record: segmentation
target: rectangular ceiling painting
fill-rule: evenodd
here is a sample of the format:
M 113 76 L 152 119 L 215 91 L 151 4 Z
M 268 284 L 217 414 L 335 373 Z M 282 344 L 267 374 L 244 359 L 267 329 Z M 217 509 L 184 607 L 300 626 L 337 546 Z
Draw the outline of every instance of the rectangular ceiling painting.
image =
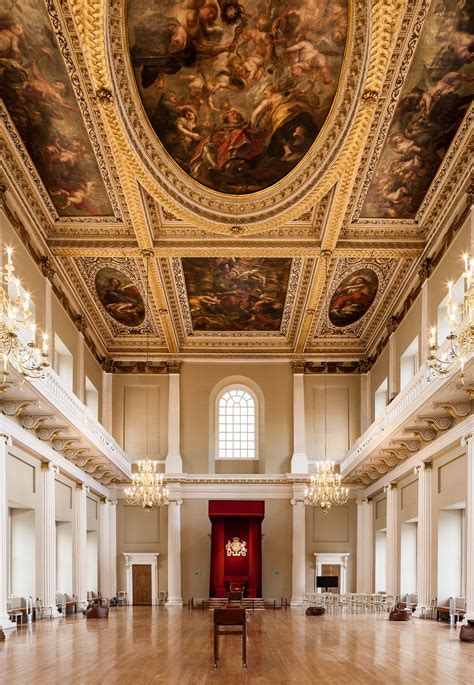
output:
M 70 81 L 49 20 L 45 5 L 42 0 L 15 0 L 0 13 L 0 95 L 25 145 L 60 216 L 113 215 L 112 209 Z
M 251 258 L 230 257 L 226 258 L 183 258 L 182 263 L 194 331 L 256 331 L 277 332 L 280 328 L 291 267 L 291 258 Z
M 386 218 L 413 218 L 419 207 L 465 114 L 474 94 L 474 2 L 465 0 L 433 0 L 415 51 L 414 57 L 401 92 L 394 116 L 361 212 L 361 217 Z

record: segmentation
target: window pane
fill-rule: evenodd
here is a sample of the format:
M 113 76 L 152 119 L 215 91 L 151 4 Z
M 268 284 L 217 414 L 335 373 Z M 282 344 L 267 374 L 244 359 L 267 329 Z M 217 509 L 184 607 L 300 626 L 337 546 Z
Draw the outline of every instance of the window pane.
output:
M 250 393 L 241 388 L 232 388 L 224 393 L 219 400 L 218 425 L 218 446 L 217 451 L 220 458 L 253 458 L 255 454 L 255 402 Z

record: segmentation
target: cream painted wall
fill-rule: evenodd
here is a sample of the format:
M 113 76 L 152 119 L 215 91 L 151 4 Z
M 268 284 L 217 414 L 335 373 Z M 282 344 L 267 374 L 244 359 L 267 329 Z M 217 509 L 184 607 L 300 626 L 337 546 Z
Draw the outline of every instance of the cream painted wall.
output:
M 396 362 L 395 366 L 396 374 L 396 386 L 400 391 L 400 360 L 401 356 L 416 337 L 418 335 L 418 354 L 420 360 L 422 351 L 420 348 L 421 342 L 421 294 L 415 301 L 404 319 L 398 327 L 395 334 L 395 354 Z
M 330 510 L 326 515 L 318 508 L 306 507 L 306 592 L 314 592 L 315 582 L 315 552 L 326 553 L 338 553 L 349 552 L 350 556 L 348 561 L 347 580 L 347 592 L 355 592 L 356 578 L 357 523 L 357 506 L 355 500 L 349 500 L 346 506 L 336 507 Z
M 42 553 L 42 535 L 41 531 L 42 509 L 42 491 L 41 462 L 17 447 L 10 447 L 6 465 L 7 469 L 6 477 L 8 506 L 17 509 L 21 508 L 33 510 L 34 514 L 35 538 L 35 592 L 32 596 L 39 596 L 43 578 L 41 565 Z
M 432 597 L 436 596 L 438 585 L 438 525 L 439 511 L 455 506 L 464 507 L 466 498 L 466 484 L 467 462 L 465 448 L 459 447 L 439 456 L 433 461 L 432 486 L 432 537 L 431 541 L 432 547 Z M 447 599 L 439 597 L 440 600 Z
M 288 499 L 280 500 L 265 500 L 265 518 L 262 523 L 262 532 L 263 536 L 262 545 L 262 590 L 265 598 L 291 598 L 291 585 L 292 563 L 291 559 L 292 539 L 292 523 L 293 509 Z
M 146 435 L 146 429 L 147 387 L 150 387 L 150 404 L 157 401 L 156 416 L 151 415 L 149 419 L 149 428 L 155 439 L 149 441 L 149 458 L 162 459 L 166 457 L 168 446 L 168 375 L 124 375 L 114 374 L 112 382 L 113 402 L 113 409 L 112 432 L 118 443 L 125 449 L 125 440 L 130 444 L 139 444 L 133 440 L 134 435 L 138 437 Z M 133 406 L 133 412 L 128 412 L 127 409 L 132 397 L 139 402 L 138 406 Z M 133 455 L 129 455 L 132 460 Z M 144 454 L 139 458 L 144 458 Z
M 29 596 L 36 598 L 37 594 L 36 587 L 36 513 L 35 509 L 11 508 L 9 512 L 9 544 L 8 548 L 10 552 L 10 574 L 8 588 L 11 595 L 24 597 Z
M 309 460 L 319 460 L 324 458 L 324 445 L 326 437 L 327 451 L 327 458 L 337 461 L 341 459 L 360 435 L 360 375 L 324 375 L 306 374 L 304 378 L 305 393 L 306 435 L 306 449 Z M 325 429 L 324 412 L 325 394 L 326 385 L 327 427 L 327 436 Z
M 55 486 L 56 516 L 56 521 L 65 521 L 69 522 L 73 521 L 75 505 L 74 491 L 75 487 L 75 483 L 66 478 L 60 474 L 56 477 Z
M 447 284 L 449 280 L 456 281 L 458 277 L 462 274 L 464 267 L 462 257 L 465 252 L 471 253 L 471 246 L 473 239 L 471 232 L 471 220 L 468 218 L 448 249 L 438 265 L 431 275 L 429 281 L 429 311 L 428 322 L 429 326 L 437 325 L 437 307 L 447 294 Z
M 371 403 L 371 421 L 374 421 L 375 411 L 375 393 L 385 378 L 388 378 L 389 372 L 389 349 L 387 345 L 373 367 L 370 372 L 370 381 Z
M 83 382 L 85 387 L 85 377 L 88 377 L 98 391 L 98 419 L 101 420 L 102 398 L 102 371 L 86 344 L 84 346 L 84 375 Z
M 117 591 L 126 590 L 125 571 L 125 562 L 123 552 L 136 552 L 159 553 L 158 564 L 158 591 L 167 591 L 167 522 L 168 516 L 167 507 L 151 509 L 149 513 L 139 507 L 132 507 L 126 504 L 125 500 L 119 499 L 117 507 Z
M 211 420 L 210 404 L 212 392 L 216 385 L 231 377 L 238 376 L 245 382 L 245 377 L 257 385 L 263 395 L 265 419 L 263 428 L 265 434 L 260 436 L 260 458 L 258 464 L 258 473 L 276 473 L 289 471 L 292 452 L 292 430 L 293 378 L 289 363 L 201 363 L 185 362 L 181 372 L 181 450 L 183 458 L 183 470 L 192 473 L 207 473 L 209 469 L 209 457 L 212 450 L 210 442 L 214 440 L 214 425 L 210 426 Z M 249 463 L 236 461 L 228 466 L 236 473 L 249 472 Z
M 201 499 L 197 500 L 185 499 L 181 507 L 182 534 L 181 538 L 182 550 L 182 596 L 185 603 L 191 598 L 207 598 L 209 594 L 210 579 L 211 525 L 208 514 L 208 500 Z

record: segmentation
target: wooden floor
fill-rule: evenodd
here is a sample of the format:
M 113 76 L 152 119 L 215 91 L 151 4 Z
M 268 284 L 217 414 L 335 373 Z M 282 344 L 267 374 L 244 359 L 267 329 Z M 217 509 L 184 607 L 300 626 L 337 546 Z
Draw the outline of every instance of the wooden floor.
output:
M 9 684 L 124 685 L 158 683 L 177 685 L 199 685 L 205 683 L 236 685 L 243 683 L 280 685 L 295 684 L 427 685 L 474 684 L 474 644 L 462 643 L 458 638 L 459 630 L 446 624 L 413 619 L 410 623 L 389 623 L 386 616 L 342 615 L 306 618 L 301 610 L 254 612 L 249 622 L 248 667 L 245 672 L 241 666 L 239 637 L 221 637 L 221 660 L 215 672 L 212 661 L 212 611 L 142 607 L 123 607 L 110 610 L 110 620 L 88 621 L 81 615 L 53 620 L 45 619 L 16 631 L 8 631 L 7 641 L 0 643 L 0 683 Z

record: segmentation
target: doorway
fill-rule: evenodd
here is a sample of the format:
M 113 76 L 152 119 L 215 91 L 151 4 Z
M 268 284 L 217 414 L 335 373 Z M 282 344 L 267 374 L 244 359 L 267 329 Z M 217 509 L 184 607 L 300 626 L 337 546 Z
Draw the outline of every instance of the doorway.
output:
M 133 580 L 133 605 L 152 605 L 152 575 L 151 577 L 152 568 L 150 564 L 135 564 L 132 566 Z
M 328 592 L 336 594 L 340 594 L 340 571 L 341 569 L 340 564 L 322 564 L 321 568 L 323 576 L 338 577 L 338 583 L 337 587 L 328 588 Z

